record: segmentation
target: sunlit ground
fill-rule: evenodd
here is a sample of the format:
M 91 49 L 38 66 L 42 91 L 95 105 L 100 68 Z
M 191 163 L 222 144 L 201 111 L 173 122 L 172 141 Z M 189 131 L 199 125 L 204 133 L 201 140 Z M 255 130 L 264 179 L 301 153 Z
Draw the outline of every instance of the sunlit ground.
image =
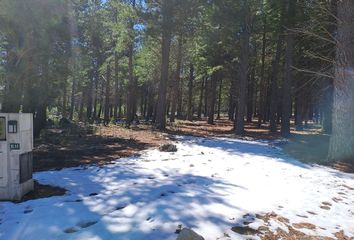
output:
M 247 226 L 256 229 L 265 226 L 271 231 L 276 231 L 279 227 L 285 231 L 291 226 L 300 226 L 297 230 L 307 235 L 332 237 L 341 230 L 347 236 L 354 237 L 354 203 L 352 197 L 354 193 L 354 175 L 344 173 L 328 168 L 303 164 L 284 155 L 276 146 L 276 142 L 258 141 L 254 142 L 231 139 L 209 139 L 189 137 L 183 137 L 183 141 L 177 144 L 178 153 L 163 153 L 156 150 L 147 150 L 142 156 L 118 160 L 116 164 L 100 167 L 69 168 L 61 171 L 43 172 L 35 174 L 35 178 L 42 183 L 62 186 L 70 191 L 64 196 L 28 201 L 20 204 L 0 203 L 0 239 L 135 239 L 176 239 L 175 231 L 179 226 L 191 228 L 208 239 L 238 239 L 247 238 L 231 230 L 230 228 Z M 290 221 L 286 224 L 276 219 L 267 223 L 260 216 L 272 212 Z M 316 226 L 311 229 L 301 226 Z

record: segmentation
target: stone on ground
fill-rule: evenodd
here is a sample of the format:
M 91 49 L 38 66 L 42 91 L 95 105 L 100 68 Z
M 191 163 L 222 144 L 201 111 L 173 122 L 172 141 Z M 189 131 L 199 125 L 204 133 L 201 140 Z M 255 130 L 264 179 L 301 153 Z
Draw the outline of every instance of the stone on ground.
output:
M 159 150 L 162 152 L 177 152 L 177 146 L 173 144 L 165 144 L 161 146 L 160 145 Z
M 192 230 L 187 228 L 183 228 L 179 234 L 176 240 L 204 240 L 204 238 Z

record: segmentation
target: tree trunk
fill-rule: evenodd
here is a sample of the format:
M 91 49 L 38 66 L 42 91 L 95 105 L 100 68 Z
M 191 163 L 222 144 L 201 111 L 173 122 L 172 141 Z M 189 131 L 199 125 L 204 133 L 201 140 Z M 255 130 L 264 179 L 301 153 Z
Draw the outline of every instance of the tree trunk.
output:
M 133 65 L 133 47 L 132 43 L 129 47 L 129 55 L 128 66 L 129 78 L 127 96 L 126 121 L 126 125 L 129 126 L 133 122 L 135 115 L 134 108 L 135 110 L 136 98 L 136 91 L 135 80 L 133 71 L 134 66 Z
M 263 13 L 263 24 L 262 45 L 261 65 L 260 82 L 260 87 L 259 89 L 260 93 L 258 111 L 258 127 L 261 127 L 262 122 L 265 118 L 265 98 L 267 87 L 266 89 L 265 69 L 265 61 L 267 38 L 266 40 L 267 22 L 267 16 L 264 8 L 265 2 L 264 0 L 263 1 L 262 7 Z
M 295 122 L 296 130 L 299 131 L 303 130 L 303 121 L 304 105 L 303 98 L 304 98 L 303 94 L 302 94 L 299 92 L 296 97 L 295 100 Z
M 93 117 L 92 115 L 93 120 L 98 120 L 96 119 L 100 117 L 98 115 L 97 108 L 99 103 L 99 99 L 101 96 L 99 89 L 100 85 L 99 68 L 101 64 L 99 50 L 97 50 L 97 63 L 95 63 L 94 74 L 94 85 L 93 94 L 94 98 L 93 103 Z
M 229 96 L 229 109 L 228 114 L 229 116 L 229 120 L 234 121 L 235 119 L 236 100 L 236 94 L 237 96 L 236 90 L 235 81 L 231 81 L 230 91 Z
M 92 118 L 93 97 L 93 84 L 94 80 L 93 71 L 90 71 L 89 74 L 89 82 L 87 88 L 87 94 L 86 92 L 87 100 L 86 115 L 87 121 L 88 119 L 89 123 Z
M 179 36 L 178 41 L 177 60 L 177 64 L 176 69 L 175 78 L 173 82 L 172 97 L 172 104 L 171 109 L 170 122 L 174 122 L 177 108 L 178 100 L 179 98 L 177 97 L 181 94 L 179 93 L 180 89 L 180 78 L 182 59 L 182 45 L 183 45 L 181 36 Z
M 219 69 L 218 71 L 213 73 L 211 77 L 211 85 L 209 91 L 209 97 L 210 97 L 208 113 L 208 124 L 214 124 L 215 105 L 216 101 L 216 93 L 217 85 L 219 74 Z
M 143 109 L 143 116 L 145 120 L 146 118 L 147 109 L 148 99 L 148 95 L 149 93 L 147 84 L 146 86 L 145 84 L 144 89 L 145 92 L 143 98 L 144 98 Z
M 240 60 L 239 73 L 238 90 L 237 113 L 235 124 L 235 132 L 238 136 L 244 133 L 244 124 L 245 108 L 247 93 L 247 87 L 248 73 L 250 54 L 249 48 L 251 31 L 250 27 L 251 23 L 251 19 L 249 5 L 248 0 L 243 0 L 243 7 L 242 26 L 240 40 Z
M 180 118 L 183 116 L 183 95 L 184 83 L 183 78 L 179 78 L 180 82 L 178 90 L 178 95 L 177 102 L 178 100 L 177 109 L 177 117 Z M 183 71 L 182 69 L 181 67 L 181 71 Z
M 354 124 L 353 120 L 354 104 L 354 50 L 353 46 L 354 36 L 354 24 L 353 20 L 354 16 L 354 0 L 343 0 L 337 2 L 337 28 L 336 51 L 336 57 L 334 83 L 334 91 L 333 114 L 332 112 L 333 122 L 332 134 L 330 140 L 328 159 L 330 161 L 343 161 L 347 160 L 353 162 L 354 154 Z
M 21 107 L 22 94 L 21 82 L 20 78 L 16 75 L 21 71 L 20 68 L 21 68 L 20 53 L 23 47 L 23 33 L 19 33 L 15 40 L 9 43 L 6 50 L 6 62 L 5 69 L 6 73 L 5 78 L 5 89 L 2 110 L 3 112 L 18 113 Z
M 128 48 L 128 74 L 129 76 L 127 94 L 127 98 L 126 119 L 126 125 L 129 126 L 133 121 L 135 117 L 136 103 L 136 90 L 137 92 L 136 85 L 136 80 L 134 76 L 134 67 L 133 63 L 134 47 L 134 38 L 133 36 L 130 40 Z M 134 30 L 134 22 L 131 20 L 129 24 L 129 29 L 132 33 Z M 135 0 L 133 0 L 132 3 L 133 8 L 135 8 Z
M 198 110 L 198 114 L 197 114 L 199 119 L 201 118 L 202 112 L 203 103 L 204 95 L 204 87 L 205 77 L 203 77 L 201 81 L 200 95 L 199 100 Z
M 219 84 L 218 99 L 217 117 L 218 121 L 219 120 L 221 116 L 220 117 L 221 112 L 222 96 L 222 78 L 220 78 Z
M 290 121 L 292 113 L 292 85 L 293 71 L 292 67 L 293 63 L 294 47 L 295 38 L 294 34 L 291 29 L 294 25 L 296 9 L 296 2 L 292 0 L 289 0 L 288 7 L 288 22 L 287 26 L 288 30 L 286 36 L 285 43 L 286 41 L 285 62 L 285 75 L 282 91 L 283 95 L 282 100 L 282 108 L 281 135 L 284 137 L 290 137 Z
M 208 81 L 208 77 L 205 78 L 204 90 L 205 88 L 204 93 L 204 117 L 207 117 L 208 115 L 208 97 L 209 99 L 208 95 L 210 94 L 209 92 Z
M 37 108 L 36 113 L 34 119 L 34 129 L 33 133 L 35 138 L 38 138 L 40 135 L 41 130 L 45 127 L 46 123 L 47 115 L 47 107 L 46 102 L 41 102 Z
M 255 68 L 253 68 L 251 73 L 250 76 L 248 83 L 248 93 L 247 100 L 248 98 L 247 105 L 247 122 L 250 123 L 252 122 L 253 112 L 254 108 L 253 110 L 254 104 L 253 105 L 254 100 L 254 96 L 255 80 Z
M 109 112 L 110 106 L 110 88 L 111 70 L 110 63 L 108 63 L 107 66 L 106 79 L 105 94 L 105 98 L 104 115 L 104 124 L 107 125 L 109 124 L 110 120 Z
M 86 89 L 81 86 L 80 85 L 81 91 L 81 93 L 80 102 L 78 116 L 78 120 L 81 121 L 83 120 L 84 105 L 85 101 L 85 97 Z
M 154 110 L 154 92 L 150 88 L 148 95 L 148 104 L 147 109 L 146 120 L 151 120 L 153 118 Z
M 76 74 L 76 69 L 74 69 L 74 71 L 72 75 L 73 80 L 72 84 L 71 97 L 71 103 L 69 116 L 70 120 L 73 120 L 75 108 L 75 96 L 77 87 Z
M 40 85 L 41 83 L 41 88 L 40 92 L 41 92 L 40 96 L 40 100 L 38 105 L 36 109 L 36 113 L 34 115 L 34 137 L 39 137 L 40 135 L 41 130 L 45 127 L 47 118 L 47 97 L 48 97 L 47 93 L 49 88 L 48 84 L 49 76 L 49 69 L 48 62 L 43 63 L 43 75 L 41 76 L 41 80 Z
M 113 113 L 114 120 L 117 120 L 118 118 L 118 110 L 120 97 L 119 96 L 119 63 L 118 54 L 119 53 L 115 52 L 114 57 L 114 111 L 113 109 L 114 115 Z
M 63 96 L 62 103 L 62 114 L 64 118 L 67 118 L 67 76 L 68 75 L 64 74 L 63 79 L 63 94 L 62 98 Z
M 34 72 L 33 66 L 33 62 L 32 53 L 28 53 L 28 58 L 24 57 L 25 60 L 21 60 L 24 61 L 27 69 L 26 70 L 26 74 L 24 77 L 25 81 L 24 83 L 23 96 L 22 111 L 25 113 L 34 113 L 36 109 L 36 103 L 35 94 L 36 96 L 34 84 L 35 83 L 34 79 L 37 77 Z M 44 96 L 46 96 L 48 92 L 43 92 Z
M 282 48 L 283 38 L 283 16 L 282 16 L 279 24 L 279 28 L 277 44 L 275 56 L 275 59 L 273 60 L 272 67 L 271 76 L 269 104 L 270 104 L 269 114 L 270 126 L 270 132 L 277 132 L 277 123 L 276 114 L 278 106 L 278 75 Z
M 169 58 L 170 54 L 171 34 L 171 30 L 172 10 L 171 12 L 172 7 L 172 3 L 168 0 L 164 0 L 162 4 L 162 47 L 162 56 L 161 75 L 159 87 L 158 101 L 157 105 L 156 120 L 156 125 L 157 129 L 162 130 L 166 129 L 166 102 L 167 86 L 169 71 Z
M 193 100 L 193 90 L 194 72 L 194 68 L 192 62 L 190 65 L 190 73 L 188 87 L 188 97 L 187 114 L 187 119 L 188 121 L 192 121 L 193 119 L 193 104 L 192 106 Z

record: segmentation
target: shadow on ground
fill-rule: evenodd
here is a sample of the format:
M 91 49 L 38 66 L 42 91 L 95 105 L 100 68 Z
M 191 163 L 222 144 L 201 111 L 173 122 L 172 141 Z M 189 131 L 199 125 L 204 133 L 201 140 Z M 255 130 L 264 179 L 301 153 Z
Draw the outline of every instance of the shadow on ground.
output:
M 94 164 L 103 165 L 120 158 L 130 156 L 149 147 L 149 145 L 134 139 L 126 139 L 110 136 L 88 135 L 86 136 L 75 136 L 63 137 L 60 142 L 56 143 L 46 142 L 37 144 L 37 145 L 34 151 L 34 171 L 60 170 L 64 168 L 80 166 L 86 164 Z

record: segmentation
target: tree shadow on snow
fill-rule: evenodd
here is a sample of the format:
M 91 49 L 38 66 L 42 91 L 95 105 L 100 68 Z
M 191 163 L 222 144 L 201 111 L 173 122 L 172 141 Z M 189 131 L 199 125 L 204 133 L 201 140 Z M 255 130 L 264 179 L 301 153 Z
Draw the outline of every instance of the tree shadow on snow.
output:
M 213 227 L 231 225 L 228 216 L 214 213 L 213 209 L 216 205 L 239 209 L 225 200 L 220 192 L 229 191 L 240 186 L 228 183 L 216 178 L 187 174 L 179 174 L 172 171 L 167 172 L 158 168 L 152 173 L 148 173 L 142 168 L 129 161 L 103 167 L 73 168 L 39 174 L 37 178 L 42 178 L 47 173 L 53 182 L 68 189 L 66 196 L 30 201 L 25 204 L 18 204 L 15 211 L 21 212 L 30 206 L 32 212 L 20 218 L 21 232 L 15 230 L 16 234 L 26 234 L 26 239 L 32 239 L 31 234 L 35 237 L 40 237 L 39 232 L 47 232 L 48 236 L 58 237 L 62 239 L 92 238 L 111 239 L 172 239 L 176 237 L 174 232 L 180 226 L 192 228 L 196 227 L 201 223 L 206 224 L 210 223 Z M 22 235 L 13 235 L 20 239 Z M 11 225 L 10 220 L 6 225 Z
M 161 228 L 163 223 L 171 223 L 176 230 L 180 224 L 193 229 L 200 222 L 206 223 L 210 222 L 215 226 L 220 226 L 231 225 L 226 215 L 217 215 L 212 211 L 216 204 L 236 209 L 239 208 L 225 201 L 221 195 L 216 192 L 239 186 L 231 184 L 212 178 L 187 174 L 166 176 L 166 173 L 161 173 L 166 177 L 162 181 L 149 174 L 144 175 L 132 167 L 126 168 L 118 174 L 103 172 L 102 176 L 107 184 L 101 185 L 102 188 L 94 198 L 84 200 L 84 204 L 88 206 L 89 209 L 96 208 L 100 205 L 104 206 L 105 212 L 101 222 L 111 234 L 118 236 L 123 239 L 157 239 L 166 238 L 173 236 L 173 231 Z M 115 188 L 108 183 L 113 183 L 120 180 L 123 181 L 130 181 L 129 186 L 119 187 Z M 91 180 L 95 183 L 100 176 L 96 177 Z M 145 226 L 143 231 L 141 226 Z
M 187 142 L 201 146 L 221 150 L 227 152 L 236 156 L 243 157 L 250 159 L 257 156 L 262 156 L 270 158 L 274 161 L 282 162 L 306 169 L 311 168 L 311 165 L 303 163 L 295 159 L 290 158 L 279 149 L 280 148 L 275 145 L 282 144 L 277 142 L 265 140 L 266 141 L 250 141 L 238 139 L 222 138 L 206 138 L 184 137 L 184 136 L 177 139 L 183 142 Z

